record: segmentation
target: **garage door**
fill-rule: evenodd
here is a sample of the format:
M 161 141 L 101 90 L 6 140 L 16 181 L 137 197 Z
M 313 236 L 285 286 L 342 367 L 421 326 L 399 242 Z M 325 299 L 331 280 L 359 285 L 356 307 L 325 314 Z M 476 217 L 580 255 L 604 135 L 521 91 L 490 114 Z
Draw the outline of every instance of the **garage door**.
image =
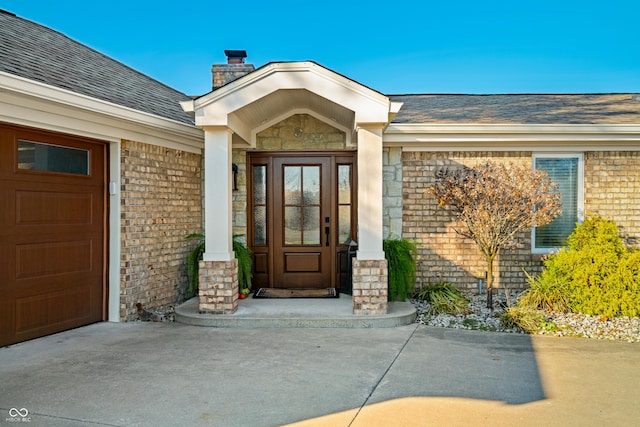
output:
M 103 320 L 105 315 L 106 259 L 106 144 L 94 141 L 0 124 L 0 346 L 11 344 Z

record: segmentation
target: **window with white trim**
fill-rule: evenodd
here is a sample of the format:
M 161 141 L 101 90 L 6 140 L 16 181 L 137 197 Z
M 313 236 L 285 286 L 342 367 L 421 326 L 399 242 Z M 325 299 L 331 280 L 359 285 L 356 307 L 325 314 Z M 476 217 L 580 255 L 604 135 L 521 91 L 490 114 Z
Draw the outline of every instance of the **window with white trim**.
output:
M 584 221 L 584 190 L 583 186 L 584 180 L 584 157 L 582 153 L 572 154 L 561 154 L 533 154 L 533 160 L 534 168 L 546 171 L 551 179 L 559 186 L 559 190 L 562 195 L 562 213 L 549 224 L 534 228 L 532 232 L 532 253 L 550 253 L 566 245 L 567 238 L 575 228 L 576 223 Z

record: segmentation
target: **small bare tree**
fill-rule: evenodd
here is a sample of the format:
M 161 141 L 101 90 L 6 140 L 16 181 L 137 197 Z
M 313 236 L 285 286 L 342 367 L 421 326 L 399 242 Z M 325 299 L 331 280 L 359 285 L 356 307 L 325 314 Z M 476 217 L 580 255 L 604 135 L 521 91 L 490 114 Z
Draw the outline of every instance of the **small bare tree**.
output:
M 435 183 L 425 190 L 437 199 L 439 207 L 446 206 L 458 222 L 454 229 L 457 233 L 474 241 L 487 262 L 487 307 L 493 307 L 494 260 L 501 248 L 510 245 L 519 232 L 549 223 L 561 213 L 561 196 L 555 183 L 550 179 L 545 171 L 535 170 L 525 166 L 497 164 L 491 161 L 487 161 L 474 168 L 466 167 L 451 169 L 441 169 L 435 172 Z

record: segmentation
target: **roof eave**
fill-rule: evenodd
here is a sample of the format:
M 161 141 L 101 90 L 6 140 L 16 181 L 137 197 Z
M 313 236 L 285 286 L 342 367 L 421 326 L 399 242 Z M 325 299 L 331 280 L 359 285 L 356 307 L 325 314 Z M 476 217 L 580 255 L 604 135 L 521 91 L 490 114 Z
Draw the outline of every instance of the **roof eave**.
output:
M 600 150 L 623 149 L 640 150 L 640 125 L 632 124 L 469 124 L 402 124 L 392 123 L 387 128 L 383 136 L 383 143 L 388 146 L 399 146 L 409 149 L 429 149 L 439 151 L 450 151 L 462 148 L 498 150 L 513 149 L 527 150 L 544 149 L 565 149 L 571 146 L 579 146 L 585 149 Z
M 81 110 L 89 113 L 106 116 L 118 120 L 137 124 L 144 127 L 156 129 L 173 136 L 187 145 L 200 148 L 202 144 L 202 131 L 194 125 L 184 123 L 119 105 L 28 79 L 8 73 L 0 71 L 0 91 L 17 94 L 57 105 Z

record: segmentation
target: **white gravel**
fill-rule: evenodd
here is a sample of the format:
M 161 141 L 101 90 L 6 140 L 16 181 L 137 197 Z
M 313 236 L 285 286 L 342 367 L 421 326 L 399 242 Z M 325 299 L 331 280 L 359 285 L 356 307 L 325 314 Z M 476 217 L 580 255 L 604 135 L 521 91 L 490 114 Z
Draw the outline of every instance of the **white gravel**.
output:
M 632 342 L 640 342 L 640 317 L 625 317 L 608 319 L 587 315 L 571 313 L 567 314 L 554 313 L 546 316 L 546 320 L 556 325 L 555 330 L 542 331 L 538 334 L 561 336 L 569 336 Z M 429 315 L 429 304 L 418 300 L 410 299 L 417 311 L 417 322 L 430 326 L 516 333 L 525 333 L 518 328 L 504 328 L 499 320 L 506 306 L 504 292 L 496 290 L 493 297 L 494 303 L 494 310 L 486 309 L 486 292 L 481 295 L 468 293 L 464 295 L 470 299 L 470 314 L 462 315 Z M 512 303 L 516 301 L 518 294 L 514 292 L 510 294 Z

